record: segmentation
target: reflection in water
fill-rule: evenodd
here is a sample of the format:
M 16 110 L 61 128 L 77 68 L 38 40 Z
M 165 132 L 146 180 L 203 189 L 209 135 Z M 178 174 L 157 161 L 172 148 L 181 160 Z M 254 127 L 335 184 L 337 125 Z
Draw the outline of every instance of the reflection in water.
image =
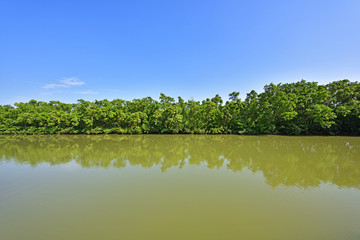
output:
M 190 165 L 198 165 L 205 163 L 209 169 L 215 169 L 223 166 L 237 173 L 245 168 L 253 172 L 261 172 L 271 186 L 275 187 L 279 185 L 292 186 L 297 186 L 302 188 L 317 187 L 323 182 L 329 182 L 340 187 L 351 187 L 360 188 L 360 138 L 340 137 L 292 137 L 270 136 L 224 136 L 218 135 L 214 136 L 188 135 L 149 135 L 131 136 L 113 135 L 91 136 L 76 135 L 78 136 L 0 136 L 0 155 L 3 161 L 14 161 L 21 164 L 29 164 L 33 166 L 43 163 L 54 165 L 75 161 L 84 168 L 97 167 L 107 168 L 111 167 L 122 168 L 129 165 L 147 168 L 158 166 L 163 173 L 172 167 L 182 168 L 187 161 Z

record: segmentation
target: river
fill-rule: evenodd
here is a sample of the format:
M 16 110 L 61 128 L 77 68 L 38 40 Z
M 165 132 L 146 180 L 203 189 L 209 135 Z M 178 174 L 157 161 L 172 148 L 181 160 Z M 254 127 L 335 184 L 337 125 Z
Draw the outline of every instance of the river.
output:
M 360 239 L 360 137 L 295 137 L 273 136 L 203 135 L 58 135 L 54 136 L 0 136 L 0 240 L 31 239 L 78 239 L 271 239 L 344 239 Z

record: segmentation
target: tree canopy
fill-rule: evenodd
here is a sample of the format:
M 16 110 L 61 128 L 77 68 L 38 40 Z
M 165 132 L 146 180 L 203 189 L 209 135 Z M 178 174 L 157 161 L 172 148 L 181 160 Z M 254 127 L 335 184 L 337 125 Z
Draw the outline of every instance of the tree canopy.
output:
M 77 103 L 69 104 L 56 101 L 47 102 L 32 100 L 26 103 L 17 103 L 13 105 L 0 105 L 0 134 L 103 134 L 117 133 L 122 134 L 161 133 L 174 134 L 178 133 L 189 134 L 262 134 L 309 135 L 360 135 L 360 84 L 345 79 L 324 85 L 303 80 L 295 83 L 275 84 L 271 83 L 265 86 L 262 94 L 252 90 L 243 101 L 239 97 L 239 92 L 235 91 L 229 94 L 229 101 L 224 102 L 218 94 L 212 98 L 201 101 L 185 100 L 179 97 L 177 101 L 173 98 L 162 93 L 158 101 L 148 97 L 129 101 L 120 99 L 87 101 L 80 99 Z

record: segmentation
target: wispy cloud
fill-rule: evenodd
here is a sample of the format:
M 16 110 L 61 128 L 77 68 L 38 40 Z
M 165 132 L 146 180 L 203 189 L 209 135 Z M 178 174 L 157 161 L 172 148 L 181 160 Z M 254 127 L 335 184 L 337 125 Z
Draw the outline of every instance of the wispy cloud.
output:
M 74 77 L 70 77 L 72 78 L 66 78 L 60 81 L 63 83 L 68 86 L 80 86 L 86 83 L 82 81 L 81 82 L 78 78 Z
M 88 90 L 84 91 L 76 91 L 72 93 L 78 94 L 91 95 L 98 94 L 98 92 L 91 90 Z
M 42 87 L 46 89 L 57 88 L 63 88 L 70 87 L 63 84 L 46 84 Z
M 47 89 L 60 88 L 69 88 L 73 86 L 80 86 L 85 84 L 85 82 L 84 81 L 80 81 L 77 77 L 71 77 L 69 78 L 65 78 L 59 81 L 59 83 L 55 83 L 47 84 L 43 85 L 43 88 Z

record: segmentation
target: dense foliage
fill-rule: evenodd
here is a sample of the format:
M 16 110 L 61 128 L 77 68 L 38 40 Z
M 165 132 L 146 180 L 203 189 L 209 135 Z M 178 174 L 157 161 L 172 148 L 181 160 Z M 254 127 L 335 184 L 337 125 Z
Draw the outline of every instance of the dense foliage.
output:
M 60 133 L 67 134 L 84 133 L 89 134 L 112 133 L 129 134 L 152 133 L 180 133 L 217 134 L 221 133 L 248 134 L 273 134 L 306 135 L 314 134 L 329 135 L 360 135 L 360 83 L 347 80 L 336 81 L 325 85 L 320 85 L 315 82 L 307 82 L 303 80 L 299 82 L 283 84 L 269 84 L 264 87 L 264 92 L 259 94 L 252 90 L 243 102 L 239 97 L 239 92 L 229 93 L 229 100 L 225 104 L 219 95 L 201 102 L 192 100 L 184 101 L 180 96 L 177 100 L 162 93 L 159 102 L 149 97 L 129 101 L 118 99 L 112 101 L 102 100 L 93 102 L 81 100 L 74 104 L 68 104 L 57 101 L 44 102 L 32 100 L 27 103 L 15 103 L 15 106 L 7 105 L 0 105 L 0 134 L 49 134 Z

